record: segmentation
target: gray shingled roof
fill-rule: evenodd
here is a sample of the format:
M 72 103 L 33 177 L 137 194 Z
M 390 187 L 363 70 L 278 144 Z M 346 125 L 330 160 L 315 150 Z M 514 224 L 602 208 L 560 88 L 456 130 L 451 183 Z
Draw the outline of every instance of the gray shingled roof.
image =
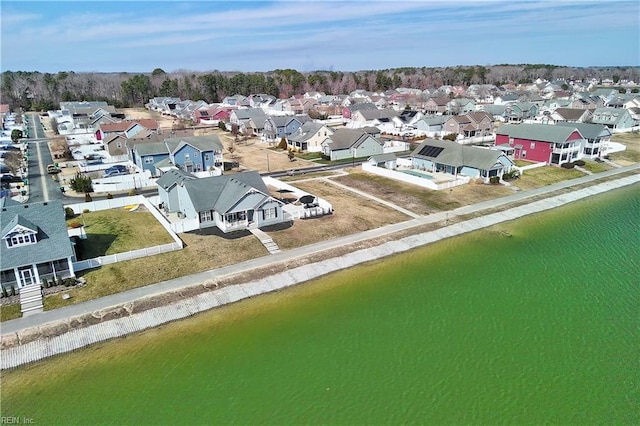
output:
M 262 123 L 266 120 L 267 116 L 264 111 L 260 108 L 248 108 L 246 109 L 238 109 L 234 110 L 235 115 L 238 120 L 246 120 L 253 119 L 258 121 Z
M 506 135 L 510 137 L 544 142 L 565 143 L 574 130 L 576 129 L 575 126 L 571 127 L 543 124 L 531 123 L 524 123 L 520 124 L 505 124 L 496 130 L 496 135 Z
M 412 152 L 411 157 L 427 159 L 434 162 L 451 166 L 458 167 L 466 166 L 481 170 L 489 170 L 498 162 L 498 158 L 504 155 L 503 151 L 488 149 L 466 145 L 461 145 L 453 141 L 428 139 L 423 142 Z M 435 157 L 418 154 L 426 146 L 440 147 L 444 149 Z
M 575 128 L 587 139 L 595 139 L 605 136 L 603 137 L 612 136 L 611 132 L 608 127 L 602 124 L 586 123 L 578 123 L 560 122 L 555 125 L 561 126 Z
M 316 134 L 324 125 L 323 123 L 319 123 L 311 121 L 307 121 L 300 127 L 300 131 L 296 132 L 287 138 L 291 141 L 302 142 L 310 138 Z M 329 128 L 330 134 L 332 132 Z
M 162 175 L 156 182 L 158 186 L 163 188 L 166 190 L 175 184 L 179 184 L 189 179 L 197 179 L 194 175 L 185 171 L 177 169 L 171 169 Z
M 244 172 L 231 175 L 213 176 L 212 177 L 189 180 L 184 181 L 183 185 L 187 191 L 196 211 L 200 212 L 212 209 L 221 213 L 226 213 L 234 210 L 233 208 L 248 191 L 254 189 L 262 193 L 249 198 L 256 205 L 266 199 L 271 194 L 258 172 Z
M 357 129 L 348 129 L 342 128 L 336 130 L 334 134 L 329 137 L 331 141 L 330 145 L 329 145 L 332 150 L 336 150 L 347 149 L 360 144 L 370 137 L 372 137 L 364 131 Z M 381 145 L 383 144 L 375 138 L 372 138 Z
M 45 202 L 4 206 L 0 215 L 0 229 L 2 229 L 2 238 L 14 227 L 9 224 L 27 224 L 30 229 L 36 228 L 38 232 L 38 243 L 8 248 L 3 240 L 0 244 L 0 271 L 21 266 L 67 258 L 73 256 L 73 248 L 68 235 L 63 204 L 59 201 Z
M 165 139 L 165 143 L 169 150 L 173 153 L 183 145 L 188 144 L 202 152 L 213 151 L 223 151 L 223 146 L 218 135 L 206 135 L 204 136 L 197 136 Z
M 163 142 L 139 142 L 141 143 L 136 143 L 134 148 L 138 155 L 143 156 L 162 154 L 168 154 L 169 152 L 165 143 Z

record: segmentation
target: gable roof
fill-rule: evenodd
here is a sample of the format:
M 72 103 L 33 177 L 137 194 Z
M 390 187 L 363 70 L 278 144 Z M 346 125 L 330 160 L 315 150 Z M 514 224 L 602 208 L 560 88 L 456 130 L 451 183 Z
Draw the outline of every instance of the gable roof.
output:
M 611 136 L 612 134 L 608 127 L 602 124 L 588 123 L 576 123 L 560 122 L 555 125 L 562 126 L 577 129 L 584 138 L 589 139 L 598 139 L 596 138 Z
M 324 126 L 331 135 L 334 131 L 327 127 L 322 123 L 312 122 L 314 121 L 308 121 L 303 124 L 299 129 L 299 130 L 288 137 L 289 140 L 292 141 L 302 142 L 312 137 L 320 131 Z
M 213 135 L 197 136 L 177 138 L 171 138 L 165 139 L 165 143 L 170 152 L 173 153 L 186 144 L 190 145 L 202 152 L 211 151 L 223 151 L 223 146 L 218 135 Z
M 510 137 L 531 140 L 546 142 L 561 143 L 566 142 L 573 132 L 577 130 L 576 126 L 561 126 L 545 124 L 529 123 L 523 123 L 519 124 L 505 124 L 495 131 L 497 135 L 506 135 Z
M 167 147 L 164 142 L 140 142 L 135 144 L 133 148 L 136 151 L 138 155 L 143 156 L 155 155 L 162 154 L 168 154 L 169 152 Z
M 63 204 L 59 201 L 44 202 L 4 206 L 0 215 L 0 227 L 3 237 L 18 224 L 38 232 L 38 243 L 8 248 L 4 243 L 0 244 L 0 270 L 5 270 L 9 268 L 67 258 L 73 256 L 73 248 L 68 235 Z
M 579 119 L 584 115 L 587 110 L 578 108 L 566 108 L 560 107 L 555 109 L 554 113 L 567 120 L 574 120 L 574 121 Z
M 158 186 L 166 190 L 177 184 L 180 184 L 186 180 L 191 179 L 196 179 L 196 177 L 190 173 L 182 170 L 173 168 L 169 170 L 160 177 L 156 182 Z
M 428 139 L 423 142 L 412 152 L 411 157 L 426 159 L 438 163 L 458 167 L 466 166 L 482 170 L 488 170 L 494 167 L 495 165 L 504 154 L 502 151 L 477 147 L 468 145 L 462 145 L 452 141 Z
M 260 194 L 250 197 L 251 208 L 261 203 L 270 197 L 270 192 L 258 172 L 252 171 L 229 175 L 214 176 L 205 178 L 185 180 L 183 185 L 189 195 L 195 210 L 199 212 L 213 209 L 222 214 L 232 211 L 233 207 L 251 190 L 258 191 Z
M 119 122 L 107 123 L 100 124 L 100 128 L 103 133 L 116 132 L 123 132 L 131 128 L 133 125 L 138 124 L 149 130 L 157 130 L 159 127 L 157 120 L 153 119 L 139 119 L 135 120 L 124 120 Z
M 330 141 L 330 148 L 333 150 L 348 149 L 359 145 L 369 138 L 372 139 L 381 145 L 384 145 L 380 141 L 364 131 L 359 129 L 350 129 L 342 128 L 336 130 L 334 134 L 329 137 Z

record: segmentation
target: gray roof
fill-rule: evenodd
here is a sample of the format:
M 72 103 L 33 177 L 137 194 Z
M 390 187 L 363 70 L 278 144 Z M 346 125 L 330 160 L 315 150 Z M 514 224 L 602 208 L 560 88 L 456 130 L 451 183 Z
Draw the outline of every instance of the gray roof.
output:
M 316 134 L 324 125 L 323 123 L 319 123 L 311 121 L 308 121 L 303 124 L 298 131 L 287 137 L 291 141 L 302 142 L 310 138 Z M 327 128 L 330 133 L 334 132 L 331 129 Z
M 196 211 L 200 212 L 212 209 L 220 213 L 226 213 L 239 210 L 246 210 L 246 205 L 238 206 L 238 204 L 248 191 L 256 190 L 260 192 L 252 195 L 242 203 L 250 202 L 253 208 L 268 198 L 270 193 L 267 187 L 258 172 L 251 171 L 230 175 L 214 176 L 206 178 L 187 180 L 182 183 L 187 191 Z
M 444 115 L 437 115 L 435 116 L 426 116 L 418 120 L 419 123 L 421 121 L 428 125 L 436 125 L 443 124 L 452 116 Z
M 165 173 L 157 180 L 156 184 L 166 190 L 175 185 L 176 184 L 180 184 L 186 180 L 191 179 L 197 179 L 194 175 L 185 171 L 177 169 L 171 169 Z
M 385 162 L 389 161 L 393 161 L 397 159 L 396 155 L 393 153 L 387 153 L 383 154 L 380 154 L 369 157 L 377 163 Z
M 295 120 L 299 122 L 294 116 L 269 116 L 266 120 L 271 120 L 276 127 L 284 127 L 288 125 L 291 121 Z
M 602 124 L 586 123 L 578 123 L 560 122 L 555 125 L 561 126 L 575 128 L 587 139 L 594 139 L 611 136 L 612 134 L 608 127 Z
M 264 111 L 260 108 L 248 108 L 246 109 L 237 109 L 232 112 L 236 116 L 238 120 L 246 120 L 253 119 L 263 124 L 267 117 Z
M 565 143 L 571 134 L 576 130 L 575 126 L 569 127 L 545 124 L 529 123 L 523 123 L 519 124 L 506 124 L 500 127 L 496 131 L 496 135 L 506 135 L 510 137 L 537 141 L 559 143 Z
M 63 205 L 60 201 L 49 201 L 36 203 L 13 205 L 5 205 L 0 216 L 0 227 L 3 238 L 16 225 L 20 224 L 37 232 L 38 243 L 8 248 L 3 240 L 0 244 L 0 270 L 38 263 L 69 258 L 74 254 L 67 230 Z
M 584 115 L 587 110 L 579 108 L 568 108 L 560 107 L 555 109 L 554 113 L 558 114 L 562 117 L 567 120 L 578 120 Z
M 331 150 L 347 149 L 359 145 L 369 138 L 373 139 L 381 145 L 381 142 L 364 131 L 357 129 L 348 129 L 342 128 L 336 130 L 334 134 L 329 137 L 331 141 L 330 146 Z
M 457 167 L 461 167 L 466 166 L 481 170 L 489 170 L 493 168 L 498 161 L 499 157 L 504 156 L 503 151 L 477 147 L 468 145 L 462 145 L 452 141 L 427 139 L 423 142 L 412 152 L 411 157 L 422 158 L 442 164 Z M 420 154 L 423 148 L 430 147 L 442 148 L 438 154 L 434 156 Z
M 188 144 L 202 152 L 213 151 L 223 151 L 223 146 L 218 135 L 206 135 L 204 136 L 197 136 L 165 139 L 165 143 L 168 149 L 173 153 L 183 145 Z
M 168 154 L 169 152 L 167 147 L 164 142 L 140 142 L 135 144 L 134 148 L 138 155 L 143 156 L 162 154 Z

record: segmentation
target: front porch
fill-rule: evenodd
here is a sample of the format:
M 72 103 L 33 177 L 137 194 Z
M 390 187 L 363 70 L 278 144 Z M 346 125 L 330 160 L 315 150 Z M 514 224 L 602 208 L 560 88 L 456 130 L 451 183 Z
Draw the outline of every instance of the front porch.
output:
M 0 276 L 1 286 L 8 291 L 11 288 L 18 290 L 34 284 L 40 286 L 44 280 L 54 281 L 75 276 L 71 259 L 60 259 L 55 261 L 45 262 L 37 264 L 25 265 L 11 269 L 5 270 L 0 272 Z

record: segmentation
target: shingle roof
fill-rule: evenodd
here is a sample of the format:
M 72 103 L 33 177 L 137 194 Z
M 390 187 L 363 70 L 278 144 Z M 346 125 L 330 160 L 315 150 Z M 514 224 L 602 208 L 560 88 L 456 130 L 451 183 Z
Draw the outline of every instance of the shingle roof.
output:
M 194 206 L 195 210 L 199 212 L 213 209 L 220 213 L 226 213 L 232 211 L 235 204 L 248 192 L 253 189 L 262 193 L 249 198 L 257 203 L 266 199 L 271 194 L 258 172 L 244 172 L 231 175 L 214 176 L 206 178 L 187 180 L 183 184 Z
M 576 130 L 575 126 L 569 127 L 545 124 L 527 123 L 523 123 L 521 124 L 505 124 L 496 130 L 496 135 L 506 135 L 510 137 L 545 142 L 563 143 L 567 141 L 570 135 Z
M 189 144 L 202 152 L 211 151 L 223 151 L 223 146 L 218 135 L 206 135 L 204 136 L 197 136 L 177 138 L 171 138 L 165 139 L 166 146 L 168 147 L 171 152 L 174 152 L 184 144 Z
M 489 170 L 498 162 L 498 158 L 504 155 L 502 151 L 465 145 L 461 145 L 453 141 L 428 139 L 423 142 L 412 152 L 411 157 L 428 159 L 438 163 L 456 167 L 466 166 L 482 170 Z M 430 151 L 438 153 L 435 155 L 423 154 L 429 151 L 428 147 L 438 148 Z
M 554 113 L 559 114 L 563 119 L 570 120 L 574 121 L 580 119 L 585 113 L 586 109 L 574 108 L 556 108 Z
M 68 235 L 63 204 L 59 201 L 49 201 L 36 203 L 13 205 L 5 205 L 0 216 L 0 229 L 2 229 L 2 237 L 14 227 L 9 224 L 27 224 L 28 229 L 37 228 L 38 234 L 38 243 L 8 248 L 4 242 L 0 243 L 0 270 L 5 270 L 10 268 L 67 258 L 73 256 L 73 248 Z
M 361 130 L 357 129 L 346 129 L 342 128 L 336 130 L 334 134 L 330 136 L 331 143 L 329 145 L 332 150 L 348 149 L 361 143 L 371 136 L 365 132 Z M 373 137 L 374 140 L 382 145 L 382 143 Z
M 158 186 L 166 190 L 176 184 L 180 184 L 186 180 L 191 179 L 197 179 L 194 175 L 185 171 L 177 169 L 171 169 L 162 175 L 156 182 Z
M 555 125 L 567 127 L 576 128 L 585 138 L 590 139 L 595 139 L 597 138 L 611 136 L 611 132 L 608 127 L 602 124 L 586 123 L 576 123 L 560 122 Z
M 163 142 L 141 142 L 135 144 L 134 148 L 138 154 L 138 155 L 143 156 L 147 155 L 168 154 L 169 152 L 165 143 Z

